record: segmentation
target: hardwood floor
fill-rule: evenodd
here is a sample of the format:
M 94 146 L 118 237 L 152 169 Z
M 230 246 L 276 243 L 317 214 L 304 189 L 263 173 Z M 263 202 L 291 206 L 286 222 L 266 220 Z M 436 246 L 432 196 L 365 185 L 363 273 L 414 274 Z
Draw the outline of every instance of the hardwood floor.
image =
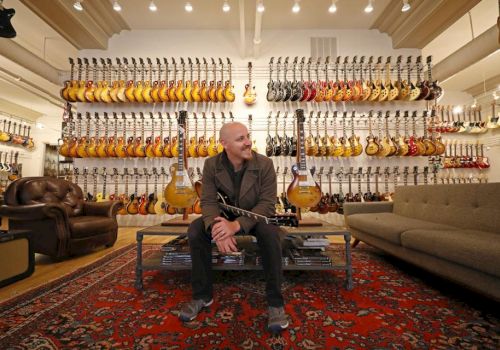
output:
M 55 261 L 47 256 L 37 254 L 35 258 L 35 271 L 31 276 L 7 286 L 0 288 L 0 302 L 4 301 L 66 275 L 99 259 L 123 247 L 136 242 L 135 238 L 136 232 L 142 227 L 120 227 L 117 241 L 113 247 L 106 249 L 105 248 L 97 250 L 89 254 L 61 261 Z M 143 243 L 164 243 L 174 238 L 176 236 L 145 236 Z M 328 237 L 332 243 L 343 243 L 343 237 Z

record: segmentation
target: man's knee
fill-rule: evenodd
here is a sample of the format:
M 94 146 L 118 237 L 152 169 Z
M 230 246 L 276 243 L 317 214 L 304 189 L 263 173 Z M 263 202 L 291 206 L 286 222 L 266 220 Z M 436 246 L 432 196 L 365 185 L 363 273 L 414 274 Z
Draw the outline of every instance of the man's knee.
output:
M 202 217 L 200 217 L 191 222 L 191 223 L 188 228 L 187 232 L 188 240 L 192 242 L 193 241 L 199 240 L 200 238 L 204 238 L 205 234 L 205 230 L 204 223 Z
M 277 226 L 260 222 L 255 225 L 254 230 L 254 235 L 256 236 L 257 240 L 260 240 L 264 242 L 280 242 L 281 240 L 281 229 Z

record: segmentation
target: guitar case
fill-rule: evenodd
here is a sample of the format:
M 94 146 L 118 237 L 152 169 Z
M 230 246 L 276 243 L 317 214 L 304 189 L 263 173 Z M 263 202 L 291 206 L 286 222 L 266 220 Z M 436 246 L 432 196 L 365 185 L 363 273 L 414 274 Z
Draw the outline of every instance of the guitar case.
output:
M 11 23 L 11 19 L 15 14 L 15 10 L 13 9 L 7 9 L 2 7 L 1 2 L 0 4 L 0 37 L 10 38 L 14 38 L 17 34 L 13 27 Z
M 2 287 L 29 276 L 34 272 L 34 250 L 30 232 L 26 231 L 13 231 L 9 232 L 5 231 L 0 231 L 0 287 Z

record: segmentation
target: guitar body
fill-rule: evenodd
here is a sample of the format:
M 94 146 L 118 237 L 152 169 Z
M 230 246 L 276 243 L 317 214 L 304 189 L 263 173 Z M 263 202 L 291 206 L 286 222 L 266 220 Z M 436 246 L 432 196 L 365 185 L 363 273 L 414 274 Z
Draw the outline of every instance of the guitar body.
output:
M 169 137 L 165 137 L 164 139 L 163 152 L 163 156 L 166 157 L 170 158 L 173 156 L 171 150 L 171 146 L 170 139 Z
M 374 156 L 378 153 L 379 149 L 379 146 L 375 141 L 373 137 L 367 137 L 367 144 L 365 148 L 365 153 L 370 156 Z
M 125 90 L 125 95 L 128 101 L 130 102 L 134 102 L 136 101 L 134 95 L 134 83 L 131 79 L 127 82 L 127 86 Z
M 408 153 L 405 155 L 410 156 L 414 156 L 418 155 L 418 150 L 416 142 L 414 137 L 412 136 L 411 136 L 408 142 Z
M 287 190 L 287 197 L 289 202 L 293 205 L 300 208 L 308 207 L 306 208 L 315 207 L 320 201 L 322 196 L 320 187 L 313 179 L 309 170 L 305 170 L 303 174 L 301 174 L 297 165 L 292 166 L 293 179 Z
M 99 142 L 97 148 L 97 156 L 103 158 L 107 157 L 106 149 L 107 147 L 105 137 L 100 137 Z
M 141 137 L 138 137 L 136 141 L 136 144 L 134 149 L 134 153 L 136 157 L 145 157 L 146 155 L 145 145 L 144 144 Z
M 146 81 L 143 89 L 141 94 L 142 94 L 143 101 L 146 103 L 153 103 L 154 101 L 151 94 L 152 90 L 151 83 L 150 81 Z
M 170 167 L 170 170 L 172 179 L 166 187 L 164 191 L 165 201 L 171 206 L 175 208 L 187 208 L 192 207 L 195 201 L 196 201 L 197 195 L 193 185 L 187 173 L 187 170 L 182 171 L 182 173 L 178 171 L 178 164 L 176 163 Z
M 78 141 L 76 137 L 73 137 L 72 141 L 69 147 L 69 156 L 73 158 L 79 157 L 78 156 L 77 150 L 78 146 Z
M 137 197 L 133 193 L 130 197 L 130 199 L 127 204 L 126 208 L 127 212 L 127 214 L 132 215 L 134 215 L 138 214 L 139 210 L 139 201 Z
M 94 102 L 95 102 L 95 95 L 94 97 L 95 86 L 94 86 L 92 81 L 88 81 L 87 84 L 85 91 L 85 97 L 86 101 L 91 103 Z
M 352 156 L 359 156 L 363 151 L 363 147 L 361 143 L 359 141 L 359 136 L 351 136 L 350 138 L 350 142 L 352 149 Z
M 194 100 L 192 96 L 192 88 L 191 81 L 186 81 L 186 86 L 183 92 L 184 98 L 185 100 L 189 102 L 193 102 Z
M 201 94 L 201 99 L 205 102 L 209 102 L 210 100 L 210 98 L 208 88 L 206 85 L 206 81 L 204 79 L 202 82 L 200 96 Z
M 160 136 L 157 136 L 155 139 L 155 145 L 154 143 L 153 151 L 154 157 L 163 157 L 163 149 L 162 140 Z
M 213 81 L 211 81 L 210 84 L 208 93 L 209 97 L 209 100 L 213 102 L 217 102 L 217 90 Z
M 159 84 L 156 80 L 153 84 L 153 87 L 151 92 L 151 96 L 154 102 L 157 103 L 162 102 L 160 95 L 159 96 L 160 86 Z
M 117 157 L 121 158 L 125 158 L 127 157 L 127 153 L 123 137 L 119 137 L 118 140 L 117 145 L 115 148 L 115 152 Z
M 110 90 L 110 94 L 111 100 L 115 103 L 119 103 L 121 102 L 118 97 L 119 87 L 119 83 L 118 81 L 114 81 L 111 89 Z
M 224 89 L 222 85 L 222 82 L 219 81 L 217 84 L 216 95 L 216 102 L 225 102 Z
M 154 150 L 154 146 L 152 143 L 151 137 L 148 137 L 146 141 L 145 154 L 147 158 L 154 158 L 155 156 Z
M 423 142 L 425 149 L 424 155 L 426 156 L 430 156 L 435 154 L 436 150 L 436 146 L 433 141 L 432 141 L 429 139 L 424 139 Z
M 138 213 L 142 215 L 147 215 L 148 213 L 147 209 L 148 205 L 148 202 L 145 194 L 142 194 L 140 199 L 139 202 Z
M 122 204 L 122 205 L 118 211 L 117 214 L 120 215 L 126 215 L 128 214 L 127 209 L 129 201 L 129 197 L 127 195 L 123 194 L 121 194 L 118 199 Z
M 161 192 L 160 194 L 157 199 L 157 200 L 154 205 L 154 210 L 157 215 L 161 215 L 166 213 L 166 206 L 163 195 Z
M 235 98 L 235 95 L 233 91 L 232 90 L 232 86 L 231 86 L 229 81 L 227 81 L 224 90 L 224 96 L 226 101 L 229 102 L 234 102 Z
M 398 149 L 395 155 L 398 156 L 405 156 L 407 155 L 409 151 L 409 147 L 407 143 L 405 142 L 405 138 L 402 136 L 400 136 L 397 141 L 398 147 Z
M 188 151 L 189 157 L 191 157 L 195 158 L 199 156 L 197 152 L 197 140 L 193 137 L 192 136 L 190 140 L 190 144 L 188 147 Z
M 127 145 L 126 150 L 128 157 L 135 157 L 135 149 L 134 138 L 131 136 L 130 136 L 127 141 Z
M 88 157 L 87 150 L 87 142 L 86 137 L 81 137 L 80 141 L 77 147 L 77 153 L 78 157 L 83 158 L 84 158 Z
M 119 83 L 118 91 L 117 92 L 117 97 L 119 101 L 120 102 L 124 103 L 128 101 L 128 100 L 125 94 L 126 89 L 126 85 L 125 81 L 121 80 Z
M 251 86 L 248 84 L 245 85 L 244 99 L 244 103 L 249 106 L 255 104 L 256 100 L 256 94 L 255 87 Z
M 90 142 L 88 146 L 87 151 L 88 157 L 98 157 L 97 152 L 97 146 L 96 142 L 95 137 L 91 137 Z
M 208 154 L 208 150 L 204 135 L 199 138 L 197 149 L 197 153 L 199 156 L 200 157 L 206 157 Z
M 167 85 L 165 81 L 161 81 L 158 93 L 161 102 L 169 102 L 168 89 Z
M 133 94 L 135 101 L 139 103 L 144 103 L 144 99 L 142 95 L 143 89 L 143 83 L 142 81 L 138 81 L 134 89 Z
M 200 88 L 198 80 L 197 80 L 193 82 L 193 88 L 191 92 L 192 98 L 194 102 L 200 102 L 202 101 L 202 97 L 200 93 Z
M 104 81 L 103 83 L 103 87 L 100 94 L 100 98 L 101 102 L 108 103 L 112 103 L 113 101 L 111 98 L 110 93 L 110 89 L 107 81 Z
M 106 149 L 106 153 L 108 157 L 116 157 L 116 153 L 115 151 L 116 147 L 114 137 L 110 137 L 107 144 Z
M 175 83 L 174 81 L 170 81 L 168 92 L 168 97 L 171 103 L 172 102 L 177 102 L 178 100 L 176 96 L 176 92 Z
M 373 101 L 378 100 L 382 90 L 380 85 L 379 85 L 372 83 L 371 92 L 369 99 L 369 101 Z
M 147 205 L 147 213 L 151 215 L 155 215 L 156 213 L 155 208 L 156 202 L 157 204 L 158 199 L 156 198 L 154 193 L 151 193 L 148 198 Z
M 59 154 L 65 157 L 69 157 L 70 156 L 69 151 L 69 147 L 68 138 L 66 137 L 63 138 L 63 143 L 60 147 L 59 150 Z

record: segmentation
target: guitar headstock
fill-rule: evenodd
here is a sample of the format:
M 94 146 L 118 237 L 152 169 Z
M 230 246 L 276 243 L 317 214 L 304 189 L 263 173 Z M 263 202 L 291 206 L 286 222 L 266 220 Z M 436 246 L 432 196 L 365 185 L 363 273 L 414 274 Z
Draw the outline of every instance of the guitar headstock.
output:
M 78 176 L 79 174 L 79 168 L 76 167 L 73 169 L 74 175 Z
M 89 66 L 89 62 L 88 58 L 84 57 L 86 58 L 83 58 L 84 64 L 88 67 Z
M 380 175 L 380 166 L 377 166 L 375 170 L 375 173 L 377 176 Z
M 77 63 L 80 67 L 82 64 L 82 59 L 81 58 L 77 58 Z
M 399 166 L 395 166 L 393 170 L 393 174 L 396 176 L 400 175 L 399 174 Z
M 366 173 L 369 177 L 371 174 L 371 172 L 372 168 L 373 167 L 369 166 L 367 168 L 367 173 Z

